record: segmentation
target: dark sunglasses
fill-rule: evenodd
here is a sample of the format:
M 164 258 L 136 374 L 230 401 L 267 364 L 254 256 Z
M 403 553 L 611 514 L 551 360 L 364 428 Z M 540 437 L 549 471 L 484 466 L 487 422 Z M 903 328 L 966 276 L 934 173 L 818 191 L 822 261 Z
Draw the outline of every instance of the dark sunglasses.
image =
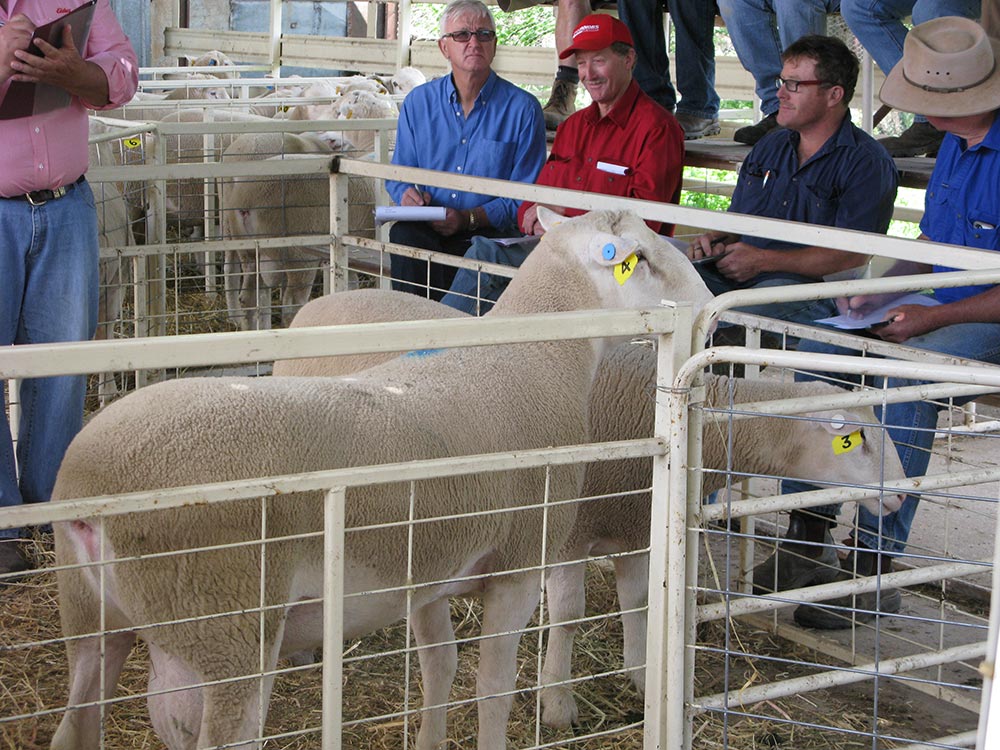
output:
M 481 28 L 474 31 L 464 30 L 457 31 L 443 34 L 442 37 L 449 37 L 460 43 L 465 43 L 469 41 L 473 34 L 480 43 L 487 43 L 493 41 L 496 37 L 496 32 L 491 29 Z

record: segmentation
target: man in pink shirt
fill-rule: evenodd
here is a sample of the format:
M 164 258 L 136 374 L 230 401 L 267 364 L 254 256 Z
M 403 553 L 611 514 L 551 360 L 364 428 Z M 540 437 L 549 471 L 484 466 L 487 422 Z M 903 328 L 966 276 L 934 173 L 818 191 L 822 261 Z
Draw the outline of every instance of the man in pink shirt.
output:
M 28 53 L 34 29 L 84 5 L 86 0 L 0 0 L 0 112 L 14 82 L 54 86 L 72 95 L 68 106 L 44 113 L 0 121 L 0 346 L 91 339 L 96 327 L 98 292 L 98 229 L 93 193 L 83 176 L 88 166 L 88 109 L 114 108 L 130 100 L 138 85 L 137 57 L 106 0 L 97 0 L 89 36 L 82 49 L 77 49 L 68 24 L 56 46 L 37 40 L 38 55 Z M 82 423 L 86 377 L 72 376 L 23 380 L 19 392 L 21 412 L 18 434 L 17 467 L 0 383 L 0 509 L 49 500 L 62 455 Z M 32 567 L 18 541 L 24 530 L 0 528 L 0 577 Z

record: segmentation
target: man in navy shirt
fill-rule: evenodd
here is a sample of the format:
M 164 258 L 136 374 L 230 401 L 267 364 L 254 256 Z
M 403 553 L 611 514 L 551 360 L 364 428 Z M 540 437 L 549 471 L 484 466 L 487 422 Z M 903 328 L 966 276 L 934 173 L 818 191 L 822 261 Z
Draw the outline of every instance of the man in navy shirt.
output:
M 889 227 L 899 176 L 885 148 L 850 122 L 849 104 L 854 92 L 859 69 L 858 59 L 843 42 L 830 36 L 804 36 L 785 50 L 778 94 L 780 106 L 777 117 L 782 128 L 770 132 L 750 151 L 742 166 L 729 211 L 757 216 L 882 233 Z M 693 259 L 719 255 L 717 263 L 699 268 L 708 287 L 716 294 L 739 289 L 789 285 L 820 281 L 824 276 L 862 264 L 864 258 L 854 253 L 815 246 L 802 246 L 767 238 L 709 232 L 693 239 L 689 251 Z M 754 305 L 742 311 L 807 324 L 836 313 L 832 300 Z
M 1000 214 L 995 193 L 1000 181 L 1000 67 L 1000 42 L 988 38 L 978 23 L 962 17 L 943 17 L 915 26 L 905 39 L 903 58 L 891 71 L 880 93 L 882 101 L 898 109 L 925 115 L 932 125 L 945 134 L 925 197 L 925 211 L 921 224 L 921 239 L 1000 252 Z M 968 286 L 935 290 L 939 306 L 900 305 L 887 311 L 884 325 L 874 331 L 879 338 L 917 348 L 1000 365 L 1000 287 Z M 904 551 L 919 499 L 909 495 L 898 511 L 880 518 L 859 507 L 854 551 L 837 577 L 889 573 L 892 557 Z M 908 478 L 926 474 L 937 421 L 937 405 L 919 401 L 887 405 L 883 418 Z M 807 531 L 804 522 L 779 545 L 775 589 L 789 588 L 788 579 L 798 577 L 798 585 L 808 585 L 810 574 L 820 569 L 818 554 L 837 562 L 831 544 L 829 531 L 838 510 L 837 506 L 813 509 L 826 514 Z M 898 590 L 883 590 L 825 601 L 823 607 L 803 605 L 795 610 L 795 620 L 803 626 L 822 629 L 841 629 L 900 609 L 901 598 Z M 862 314 L 892 302 L 890 295 L 879 295 L 843 299 L 844 309 Z M 901 261 L 888 273 L 895 275 L 949 271 L 955 269 Z M 847 354 L 858 352 L 805 340 L 799 347 L 802 351 Z M 919 381 L 889 378 L 887 388 L 918 385 Z M 812 373 L 798 373 L 796 380 L 813 379 Z
M 545 129 L 541 108 L 535 97 L 497 76 L 491 67 L 496 50 L 495 24 L 488 8 L 478 0 L 453 0 L 444 11 L 439 49 L 451 65 L 452 73 L 416 88 L 406 97 L 400 114 L 393 163 L 461 174 L 533 183 L 546 159 Z M 464 255 L 472 235 L 503 236 L 516 230 L 517 201 L 473 193 L 387 181 L 386 188 L 393 201 L 400 206 L 445 206 L 446 219 L 432 222 L 398 222 L 390 229 L 391 242 L 454 255 Z M 438 300 L 450 286 L 456 269 L 432 263 L 428 277 L 427 262 L 394 254 L 391 266 L 393 289 L 426 295 Z

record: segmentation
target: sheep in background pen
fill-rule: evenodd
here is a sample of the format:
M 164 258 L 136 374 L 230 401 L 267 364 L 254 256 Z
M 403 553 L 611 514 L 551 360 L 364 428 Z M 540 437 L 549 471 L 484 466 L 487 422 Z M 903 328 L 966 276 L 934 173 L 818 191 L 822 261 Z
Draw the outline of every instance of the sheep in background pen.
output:
M 323 640 L 319 604 L 286 605 L 322 596 L 322 538 L 280 539 L 323 529 L 322 493 L 308 492 L 216 505 L 203 505 L 55 524 L 61 618 L 70 662 L 69 705 L 52 742 L 52 750 L 94 750 L 100 742 L 100 709 L 91 702 L 110 696 L 137 633 L 147 642 L 151 656 L 149 710 L 157 733 L 170 749 L 256 743 L 258 715 L 265 714 L 273 677 L 244 680 L 240 676 L 273 673 L 279 653 L 314 648 Z M 202 378 L 174 380 L 141 389 L 100 412 L 73 441 L 58 476 L 53 503 L 74 498 L 390 462 L 586 443 L 589 387 L 607 341 L 567 341 L 444 350 L 403 357 L 349 378 Z M 573 522 L 572 504 L 549 504 L 543 541 L 541 510 L 531 505 L 546 496 L 556 501 L 577 496 L 582 478 L 580 467 L 558 466 L 427 480 L 416 483 L 422 522 L 411 531 L 396 525 L 347 537 L 345 594 L 366 594 L 346 600 L 344 637 L 353 638 L 400 620 L 407 613 L 407 588 L 413 583 L 411 609 L 426 702 L 416 745 L 421 750 L 435 748 L 446 739 L 445 707 L 458 664 L 448 597 L 479 592 L 485 601 L 478 673 L 479 750 L 503 750 L 514 685 L 518 634 L 538 606 L 541 549 L 560 550 Z M 663 297 L 706 303 L 711 295 L 686 259 L 630 213 L 596 212 L 553 226 L 554 216 L 541 207 L 538 218 L 550 228 L 491 313 L 494 318 L 527 313 L 657 305 Z M 349 488 L 346 508 L 348 529 L 407 519 L 410 483 Z M 259 539 L 266 504 L 267 574 L 262 584 L 259 546 L 225 545 Z M 93 567 L 103 549 L 114 563 L 99 579 Z M 628 259 L 634 269 L 623 285 L 612 271 Z M 405 554 L 408 533 L 416 537 L 411 569 Z M 109 675 L 101 695 L 100 665 Z M 184 550 L 213 547 L 198 555 Z M 111 632 L 97 636 L 103 622 Z
M 883 454 L 878 433 L 850 452 L 835 455 L 830 444 L 834 435 L 846 435 L 858 428 L 853 423 L 878 424 L 871 407 L 837 410 L 839 426 L 832 424 L 833 413 L 813 413 L 816 422 L 763 417 L 733 423 L 733 452 L 730 456 L 726 426 L 707 424 L 704 435 L 703 467 L 703 487 L 705 495 L 724 486 L 729 468 L 745 473 L 875 485 L 896 479 L 904 477 L 898 455 L 888 440 Z M 582 497 L 594 498 L 581 504 L 573 529 L 560 557 L 564 561 L 585 560 L 588 556 L 635 552 L 649 546 L 652 461 L 648 458 L 588 464 Z M 624 344 L 612 349 L 601 363 L 591 392 L 589 412 L 591 439 L 600 443 L 653 436 L 656 357 L 650 341 Z M 297 327 L 465 317 L 448 306 L 408 294 L 383 290 L 361 290 L 316 298 L 302 309 L 291 325 Z M 639 693 L 644 691 L 648 554 L 618 556 L 613 560 L 623 625 L 625 664 Z M 563 684 L 571 679 L 571 656 L 576 624 L 551 629 L 543 672 L 543 723 L 564 729 L 577 721 L 577 708 L 570 688 Z M 787 383 L 766 379 L 731 379 L 706 373 L 706 407 L 725 408 L 731 396 L 735 403 L 838 394 L 843 390 L 824 382 Z M 554 568 L 548 579 L 549 616 L 552 623 L 580 621 L 584 616 L 584 564 Z M 394 352 L 277 361 L 273 374 L 287 376 L 323 376 L 342 375 L 372 367 L 397 356 Z M 902 497 L 888 493 L 882 512 L 898 510 Z M 871 511 L 880 512 L 877 501 L 865 501 Z
M 230 316 L 242 330 L 270 328 L 270 289 L 281 289 L 282 325 L 288 325 L 297 310 L 309 300 L 319 267 L 329 262 L 329 244 L 312 247 L 261 248 L 227 252 L 225 262 L 226 298 Z M 274 177 L 260 179 L 236 178 L 223 184 L 223 234 L 228 239 L 281 236 L 291 234 L 329 234 L 329 176 L 323 175 Z M 278 159 L 307 158 L 314 154 L 331 154 L 328 145 L 312 136 L 303 138 L 284 134 L 256 134 L 239 137 L 226 151 L 222 160 Z M 373 209 L 376 185 L 373 179 L 354 176 L 349 179 L 349 231 L 355 235 L 374 237 Z M 279 141 L 281 145 L 278 156 L 270 156 Z

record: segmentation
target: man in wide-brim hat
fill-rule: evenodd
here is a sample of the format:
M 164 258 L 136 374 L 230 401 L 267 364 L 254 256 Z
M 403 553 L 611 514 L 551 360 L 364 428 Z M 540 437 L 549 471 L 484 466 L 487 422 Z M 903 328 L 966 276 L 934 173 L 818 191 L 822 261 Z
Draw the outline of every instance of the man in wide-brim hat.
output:
M 946 133 L 926 193 L 925 212 L 920 224 L 922 240 L 1000 252 L 1000 86 L 1000 42 L 989 37 L 978 23 L 961 17 L 943 17 L 915 26 L 905 38 L 903 58 L 888 75 L 879 95 L 885 103 L 902 110 L 925 115 L 934 127 Z M 902 304 L 890 309 L 875 334 L 885 340 L 965 358 L 1000 364 L 1000 286 L 982 285 L 935 289 L 936 306 Z M 872 575 L 889 571 L 891 558 L 904 551 L 919 498 L 909 495 L 899 510 L 880 519 L 859 508 L 856 547 L 842 575 Z M 921 476 L 926 472 L 937 421 L 937 406 L 926 401 L 887 405 L 884 417 L 907 476 Z M 795 620 L 803 626 L 827 629 L 850 627 L 853 620 L 868 621 L 881 614 L 899 611 L 899 591 L 883 590 L 824 602 L 822 607 L 803 605 L 795 611 Z M 862 313 L 892 301 L 884 295 L 842 299 L 848 311 Z M 900 260 L 889 273 L 893 275 L 950 271 L 954 268 Z M 857 353 L 804 340 L 799 349 L 815 352 Z M 889 378 L 888 387 L 915 385 L 914 381 Z

